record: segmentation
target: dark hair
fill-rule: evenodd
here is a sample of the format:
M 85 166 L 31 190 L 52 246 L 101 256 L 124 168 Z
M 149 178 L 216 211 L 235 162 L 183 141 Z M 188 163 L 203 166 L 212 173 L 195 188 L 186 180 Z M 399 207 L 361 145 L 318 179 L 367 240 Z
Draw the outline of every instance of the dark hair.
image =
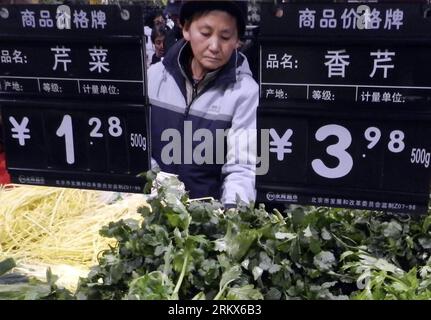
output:
M 241 38 L 244 35 L 246 22 L 245 21 L 245 9 L 241 7 L 239 3 L 246 6 L 246 1 L 234 1 L 232 0 L 218 1 L 215 0 L 211 1 L 189 0 L 184 2 L 181 8 L 180 15 L 180 21 L 183 26 L 187 23 L 190 23 L 194 19 L 203 15 L 213 10 L 218 10 L 226 12 L 236 18 L 236 23 L 238 32 L 238 36 Z
M 145 17 L 145 25 L 151 28 L 154 28 L 154 19 L 159 16 L 162 16 L 164 19 L 163 11 L 161 10 L 151 10 Z
M 179 16 L 180 12 L 181 4 L 182 1 L 175 1 L 170 0 L 172 1 L 168 1 L 167 5 L 164 11 L 166 13 L 171 17 L 174 16 Z
M 167 32 L 167 29 L 165 27 L 161 26 L 160 27 L 156 27 L 152 29 L 151 36 L 151 40 L 154 44 L 156 38 L 160 36 L 166 36 Z

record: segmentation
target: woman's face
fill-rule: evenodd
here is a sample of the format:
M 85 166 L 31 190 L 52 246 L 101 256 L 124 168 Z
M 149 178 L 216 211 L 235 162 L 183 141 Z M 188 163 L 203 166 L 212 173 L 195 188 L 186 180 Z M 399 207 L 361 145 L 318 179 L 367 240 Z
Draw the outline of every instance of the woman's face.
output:
M 166 22 L 163 16 L 161 15 L 157 16 L 156 16 L 153 21 L 154 23 L 154 28 L 164 26 L 166 25 Z
M 229 60 L 233 52 L 238 46 L 239 42 L 237 29 L 236 18 L 223 11 L 213 10 L 206 14 L 195 19 L 191 23 L 187 23 L 183 29 L 183 34 L 185 39 L 190 42 L 194 57 L 199 66 L 205 71 L 215 70 L 226 64 Z
M 164 44 L 165 36 L 158 36 L 157 38 L 156 36 L 154 43 L 155 49 L 155 53 L 158 58 L 164 56 Z

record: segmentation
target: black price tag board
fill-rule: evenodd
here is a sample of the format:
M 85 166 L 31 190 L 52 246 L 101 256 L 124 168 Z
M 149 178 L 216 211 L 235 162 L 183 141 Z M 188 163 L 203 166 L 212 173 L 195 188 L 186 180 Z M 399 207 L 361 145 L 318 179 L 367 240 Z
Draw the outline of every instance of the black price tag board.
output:
M 146 98 L 145 67 L 145 47 L 143 37 L 143 12 L 141 6 L 92 6 L 42 5 L 18 5 L 8 6 L 0 6 L 0 96 L 8 99 L 9 96 L 15 97 L 66 98 L 89 99 L 111 101 L 141 101 Z
M 429 196 L 431 141 L 431 127 L 428 121 L 403 120 L 401 114 L 390 119 L 381 118 L 367 119 L 344 114 L 339 110 L 331 115 L 325 109 L 318 110 L 312 115 L 286 109 L 266 107 L 258 110 L 258 121 L 260 153 L 260 162 L 257 170 L 258 201 L 267 202 L 297 203 L 317 205 L 326 205 L 376 210 L 386 210 L 413 213 L 426 211 Z
M 78 36 L 87 35 L 91 36 L 122 35 L 138 35 L 142 33 L 142 8 L 138 6 L 124 6 L 102 5 L 61 5 L 0 5 L 0 34 L 11 35 L 9 34 L 56 36 Z
M 378 42 L 382 39 L 407 39 L 411 40 L 418 36 L 428 38 L 431 27 L 431 20 L 429 16 L 429 6 L 423 1 L 391 1 L 386 1 L 379 3 L 338 3 L 319 1 L 299 1 L 295 3 L 287 3 L 279 4 L 282 10 L 275 16 L 273 3 L 261 3 L 261 14 L 260 35 L 265 38 L 284 39 L 291 37 L 296 40 L 299 33 L 304 38 L 313 38 L 324 43 L 328 39 L 333 40 L 342 39 L 355 42 L 359 39 L 366 39 L 375 38 Z
M 39 106 L 40 112 L 34 111 L 38 109 L 35 102 L 32 107 L 15 103 L 4 104 L 2 110 L 8 170 L 12 178 L 13 182 L 68 187 L 86 188 L 103 190 L 135 192 L 141 192 L 146 180 L 135 176 L 149 170 L 149 158 L 146 107 L 122 105 L 120 109 L 117 105 L 94 105 L 77 107 L 73 105 L 64 106 L 58 105 L 57 108 Z
M 3 123 L 7 167 L 13 182 L 17 183 L 141 193 L 146 180 L 136 176 L 150 169 L 150 160 L 145 60 L 146 62 L 143 20 L 144 13 L 141 6 L 91 5 L 62 5 L 24 5 L 0 6 L 0 107 Z
M 431 145 L 431 85 L 428 58 L 431 53 L 429 38 L 431 28 L 430 7 L 420 3 L 323 3 L 282 3 L 276 17 L 273 3 L 262 4 L 259 40 L 260 56 L 259 74 L 260 80 L 260 104 L 258 110 L 258 147 L 261 153 L 256 178 L 258 201 L 267 202 L 306 204 L 410 213 L 425 213 L 428 208 L 431 173 L 430 165 Z
M 11 178 L 13 183 L 22 184 L 59 187 L 64 188 L 72 188 L 119 192 L 134 193 L 143 193 L 145 185 L 145 180 L 138 178 L 134 178 L 111 174 L 110 175 L 89 173 L 84 175 L 77 172 L 63 172 L 24 170 L 15 170 L 11 172 Z
M 53 98 L 66 97 L 91 98 L 107 100 L 118 99 L 142 99 L 145 95 L 144 71 L 142 67 L 144 60 L 143 56 L 142 45 L 139 41 L 134 42 L 123 42 L 116 44 L 97 41 L 82 43 L 72 43 L 64 41 L 46 41 L 19 43 L 0 41 L 0 95 L 55 97 Z
M 409 103 L 428 105 L 431 98 L 431 84 L 428 76 L 431 72 L 431 67 L 427 61 L 431 53 L 431 46 L 412 46 L 370 45 L 366 46 L 337 44 L 331 45 L 279 45 L 272 43 L 264 44 L 261 48 L 261 100 L 282 101 L 290 100 L 331 103 L 342 101 L 365 104 L 369 104 L 376 107 L 387 105 L 401 105 Z

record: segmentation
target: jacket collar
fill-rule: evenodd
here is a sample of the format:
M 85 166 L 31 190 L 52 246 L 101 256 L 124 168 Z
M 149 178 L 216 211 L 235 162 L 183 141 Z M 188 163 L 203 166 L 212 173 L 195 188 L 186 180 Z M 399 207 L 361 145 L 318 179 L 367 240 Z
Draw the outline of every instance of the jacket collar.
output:
M 185 79 L 188 78 L 186 70 L 188 67 L 188 62 L 192 55 L 192 51 L 189 42 L 183 39 L 181 39 L 170 48 L 163 60 L 163 63 L 166 69 L 174 78 L 184 97 L 187 97 Z M 243 56 L 239 54 L 237 50 L 235 50 L 227 64 L 221 68 L 211 83 L 211 87 L 225 86 L 236 82 L 236 68 L 242 64 L 244 60 Z

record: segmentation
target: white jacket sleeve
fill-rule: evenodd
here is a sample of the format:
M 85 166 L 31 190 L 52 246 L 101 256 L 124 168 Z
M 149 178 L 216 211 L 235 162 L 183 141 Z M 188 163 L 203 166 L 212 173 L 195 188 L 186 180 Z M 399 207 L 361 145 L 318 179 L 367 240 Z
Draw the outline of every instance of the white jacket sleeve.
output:
M 227 154 L 225 163 L 222 168 L 222 174 L 224 178 L 222 188 L 222 196 L 221 200 L 225 207 L 230 207 L 237 204 L 237 198 L 244 202 L 248 203 L 255 201 L 256 195 L 255 185 L 256 157 L 257 142 L 256 137 L 256 112 L 259 100 L 259 91 L 257 83 L 251 77 L 239 83 L 239 88 L 242 92 L 238 98 L 235 112 L 232 119 L 232 125 L 227 135 Z

